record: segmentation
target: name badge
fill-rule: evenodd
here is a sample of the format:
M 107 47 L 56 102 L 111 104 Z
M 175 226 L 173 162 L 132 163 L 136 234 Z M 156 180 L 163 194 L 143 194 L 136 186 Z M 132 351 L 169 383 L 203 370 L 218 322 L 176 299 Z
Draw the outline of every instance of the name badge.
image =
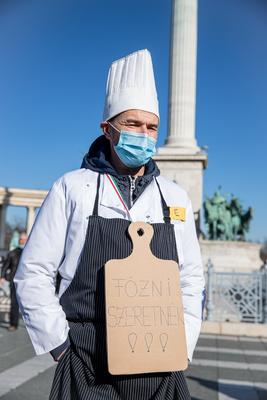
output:
M 186 209 L 182 207 L 169 207 L 170 211 L 170 216 L 171 220 L 179 220 L 184 222 L 186 219 Z

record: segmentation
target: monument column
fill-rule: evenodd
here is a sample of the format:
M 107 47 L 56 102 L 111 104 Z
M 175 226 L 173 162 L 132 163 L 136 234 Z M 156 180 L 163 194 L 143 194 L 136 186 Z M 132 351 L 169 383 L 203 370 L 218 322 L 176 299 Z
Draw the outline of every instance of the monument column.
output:
M 166 147 L 179 147 L 179 153 L 193 154 L 200 150 L 196 145 L 195 132 L 195 109 L 196 87 L 196 65 L 197 43 L 197 0 L 174 0 L 172 8 L 172 28 L 170 52 L 169 85 L 169 108 L 168 135 L 166 141 Z
M 6 215 L 7 205 L 5 204 L 1 204 L 0 207 L 0 249 L 4 249 L 5 242 L 6 228 Z
M 169 90 L 168 119 L 168 126 L 167 137 L 165 141 L 165 145 L 159 148 L 154 158 L 157 162 L 162 174 L 181 185 L 188 193 L 192 201 L 195 217 L 199 221 L 199 215 L 202 203 L 203 170 L 207 165 L 207 154 L 198 147 L 195 135 L 196 82 L 197 30 L 197 0 L 173 0 L 172 5 L 172 19 L 170 45 Z
M 27 221 L 26 225 L 27 229 L 27 234 L 29 235 L 30 232 L 34 222 L 35 218 L 35 207 L 31 206 L 28 206 L 27 209 Z

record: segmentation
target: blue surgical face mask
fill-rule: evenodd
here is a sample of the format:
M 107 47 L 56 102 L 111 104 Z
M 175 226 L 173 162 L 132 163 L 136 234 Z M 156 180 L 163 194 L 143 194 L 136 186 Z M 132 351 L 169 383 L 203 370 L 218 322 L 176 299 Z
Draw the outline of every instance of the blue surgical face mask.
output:
M 130 168 L 135 168 L 146 164 L 155 153 L 156 151 L 156 139 L 152 138 L 146 133 L 141 133 L 130 131 L 125 131 L 121 130 L 118 144 L 113 146 L 116 153 L 124 165 Z M 118 131 L 119 130 L 110 124 L 114 129 Z

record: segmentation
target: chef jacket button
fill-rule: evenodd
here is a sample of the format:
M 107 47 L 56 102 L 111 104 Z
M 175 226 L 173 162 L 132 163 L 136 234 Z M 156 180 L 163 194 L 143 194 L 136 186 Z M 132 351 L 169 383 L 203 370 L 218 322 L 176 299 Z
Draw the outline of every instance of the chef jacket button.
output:
M 90 184 L 88 183 L 85 185 L 88 187 L 90 187 Z

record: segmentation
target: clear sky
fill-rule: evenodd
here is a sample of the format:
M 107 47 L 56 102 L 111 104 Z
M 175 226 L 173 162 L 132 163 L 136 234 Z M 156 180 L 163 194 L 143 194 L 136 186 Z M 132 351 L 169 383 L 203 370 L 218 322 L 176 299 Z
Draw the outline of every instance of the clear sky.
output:
M 25 188 L 48 189 L 59 176 L 70 170 L 79 168 L 83 156 L 93 139 L 100 134 L 99 124 L 102 116 L 106 79 L 109 66 L 112 61 L 138 49 L 148 48 L 152 55 L 160 103 L 161 119 L 159 144 L 163 144 L 167 133 L 168 73 L 171 0 L 104 0 L 0 0 L 0 186 Z M 267 0 L 199 0 L 196 136 L 199 146 L 208 145 L 209 164 L 204 177 L 204 195 L 211 196 L 220 184 L 224 193 L 237 195 L 245 208 L 252 205 L 255 215 L 248 238 L 254 240 L 262 240 L 267 237 L 267 178 L 266 174 L 267 126 Z

